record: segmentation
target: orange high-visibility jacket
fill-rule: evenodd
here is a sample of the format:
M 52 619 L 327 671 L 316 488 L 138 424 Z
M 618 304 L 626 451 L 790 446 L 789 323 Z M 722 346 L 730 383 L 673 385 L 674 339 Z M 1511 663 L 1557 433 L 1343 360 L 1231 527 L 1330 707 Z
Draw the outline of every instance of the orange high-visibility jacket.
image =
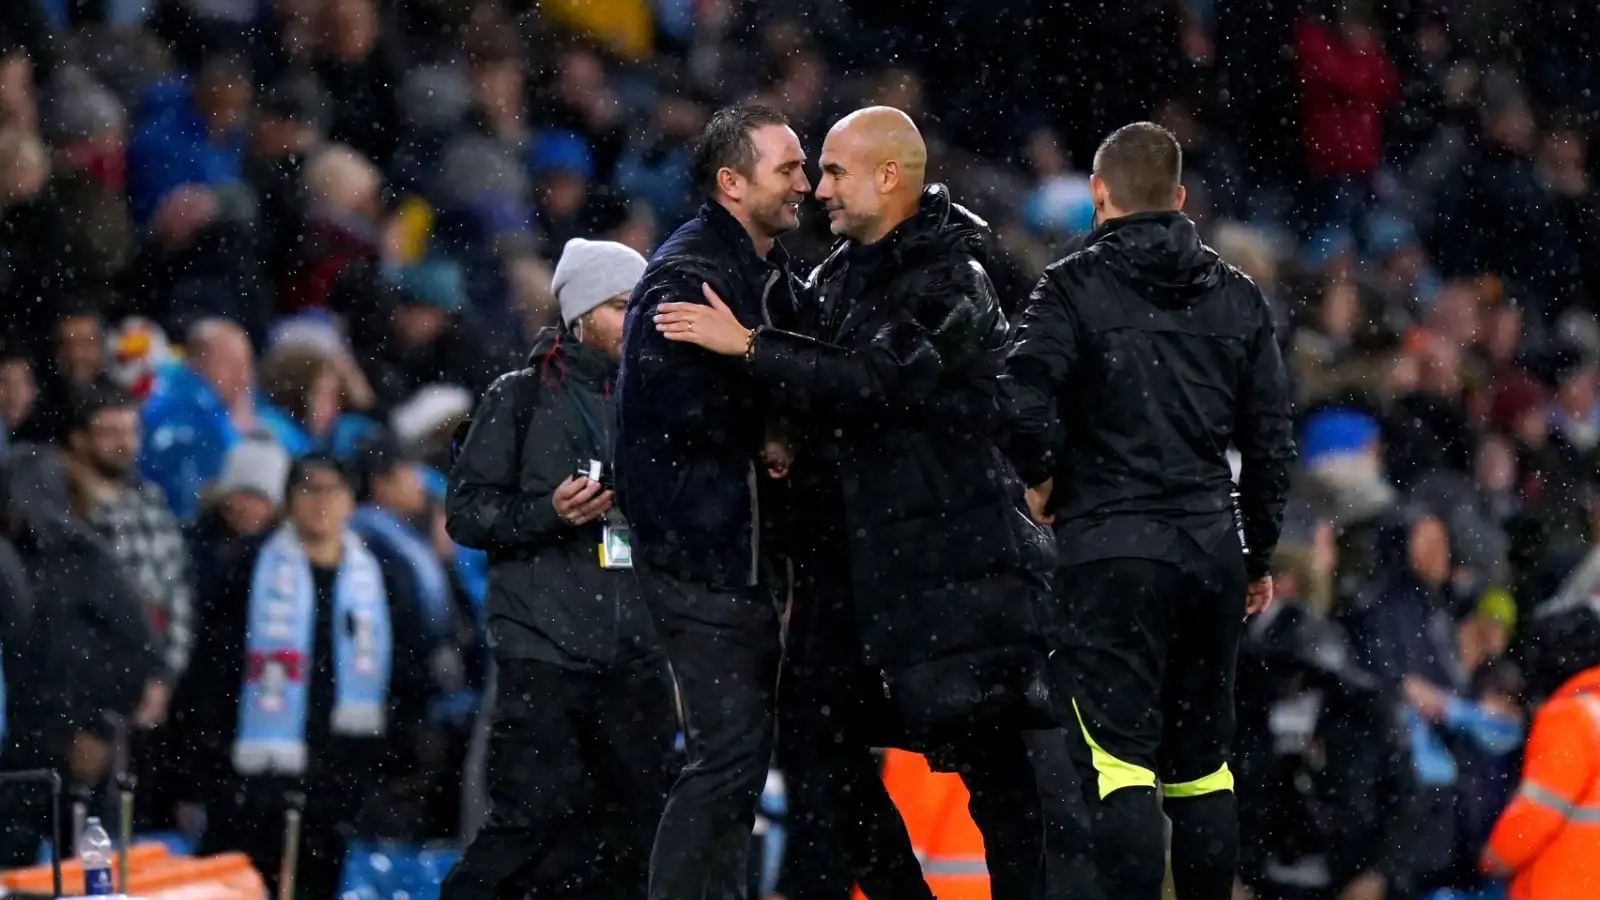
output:
M 1486 869 L 1497 866 L 1514 872 L 1510 893 L 1511 900 L 1571 900 L 1600 897 L 1600 666 L 1584 671 L 1563 685 L 1538 712 L 1527 743 L 1521 785 L 1497 822 L 1484 853 Z

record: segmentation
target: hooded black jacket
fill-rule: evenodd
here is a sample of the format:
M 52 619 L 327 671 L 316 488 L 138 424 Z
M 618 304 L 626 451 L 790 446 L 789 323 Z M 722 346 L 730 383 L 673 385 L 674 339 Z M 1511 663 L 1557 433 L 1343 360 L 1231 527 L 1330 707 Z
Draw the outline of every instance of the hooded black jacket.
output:
M 864 664 L 878 670 L 886 692 L 913 732 L 935 733 L 940 727 L 991 717 L 1021 722 L 1047 702 L 1035 668 L 1044 658 L 1051 540 L 1026 514 L 1022 485 L 991 435 L 1000 414 L 998 387 L 1010 331 L 984 267 L 988 252 L 989 228 L 936 185 L 925 190 L 919 212 L 871 246 L 843 242 L 813 274 L 811 290 L 793 313 L 794 332 L 761 327 L 749 369 L 777 411 L 799 414 L 791 502 L 806 527 L 793 529 L 791 548 L 804 554 L 807 540 L 826 541 L 846 562 Z
M 538 336 L 528 367 L 499 377 L 481 399 L 449 479 L 446 507 L 448 535 L 462 546 L 484 550 L 488 556 L 487 614 L 490 644 L 497 660 L 530 659 L 582 670 L 648 659 L 660 651 L 633 573 L 600 568 L 601 521 L 573 527 L 559 519 L 551 499 L 556 487 L 594 460 L 609 462 L 615 431 L 611 386 L 617 365 L 605 355 L 549 328 Z
M 1287 379 L 1268 302 L 1250 279 L 1201 242 L 1193 223 L 1179 212 L 1156 212 L 1111 219 L 1094 231 L 1084 249 L 1050 265 L 1030 298 L 1003 379 L 1010 421 L 1009 453 L 1030 486 L 1054 478 L 1051 503 L 1066 565 L 1102 558 L 1131 557 L 1182 562 L 1196 551 L 1209 552 L 1238 520 L 1251 578 L 1264 576 L 1280 531 L 1294 449 Z M 1231 442 L 1244 460 L 1236 492 L 1226 454 Z

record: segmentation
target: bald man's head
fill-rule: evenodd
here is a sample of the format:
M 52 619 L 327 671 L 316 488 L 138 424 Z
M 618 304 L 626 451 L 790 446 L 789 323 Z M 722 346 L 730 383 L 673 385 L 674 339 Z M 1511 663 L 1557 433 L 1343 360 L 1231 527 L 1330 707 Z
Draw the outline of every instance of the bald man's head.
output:
M 816 195 L 828 208 L 832 233 L 863 243 L 874 243 L 915 212 L 922 193 L 927 163 L 926 145 L 911 118 L 896 108 L 879 106 L 861 109 L 836 122 L 825 140 L 820 158 L 821 178 Z
M 233 321 L 217 318 L 206 318 L 192 325 L 186 337 L 186 347 L 196 371 L 209 383 L 226 405 L 231 406 L 245 397 L 254 383 L 254 354 L 248 334 Z

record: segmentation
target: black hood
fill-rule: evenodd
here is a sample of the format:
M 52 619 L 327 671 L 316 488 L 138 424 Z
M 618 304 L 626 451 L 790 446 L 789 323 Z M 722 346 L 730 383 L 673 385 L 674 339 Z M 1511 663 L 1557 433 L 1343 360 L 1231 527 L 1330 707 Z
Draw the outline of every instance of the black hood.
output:
M 1099 226 L 1089 237 L 1087 245 L 1113 266 L 1135 280 L 1159 289 L 1148 298 L 1158 305 L 1182 308 L 1192 306 L 1220 283 L 1223 271 L 1221 258 L 1201 242 L 1194 222 L 1180 212 L 1149 212 L 1112 219 Z
M 538 370 L 542 380 L 552 384 L 570 378 L 599 391 L 615 377 L 618 363 L 600 351 L 582 344 L 570 331 L 561 327 L 546 327 L 537 334 L 526 365 Z
M 987 266 L 991 257 L 992 232 L 987 222 L 953 200 L 947 187 L 942 184 L 933 184 L 924 188 L 917 213 L 891 231 L 883 243 L 900 261 L 911 262 L 927 256 L 941 255 L 957 250 L 968 252 L 982 265 Z

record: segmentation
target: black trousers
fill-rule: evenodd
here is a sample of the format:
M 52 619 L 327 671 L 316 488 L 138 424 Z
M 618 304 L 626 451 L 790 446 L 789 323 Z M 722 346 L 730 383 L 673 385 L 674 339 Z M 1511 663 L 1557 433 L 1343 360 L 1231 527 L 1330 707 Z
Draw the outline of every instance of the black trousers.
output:
M 644 898 L 650 848 L 672 776 L 676 718 L 665 663 L 657 661 L 606 672 L 578 672 L 535 661 L 510 660 L 499 663 L 488 759 L 489 814 L 483 826 L 441 886 L 441 900 L 515 900 L 545 898 Z
M 897 744 L 897 714 L 883 698 L 877 674 L 855 662 L 861 655 L 847 586 L 831 583 L 824 566 L 811 578 L 803 566 L 791 619 L 779 714 L 779 756 L 785 769 L 789 803 L 786 859 L 779 893 L 807 900 L 847 900 L 855 883 L 873 900 L 927 900 L 931 897 L 902 818 L 889 795 L 870 747 Z M 936 765 L 959 773 L 969 793 L 969 812 L 984 838 L 985 862 L 995 900 L 1041 900 L 1045 898 L 1088 899 L 1094 890 L 1088 820 L 1064 733 L 1004 731 L 985 728 L 949 736 L 947 745 L 930 755 Z
M 1180 564 L 1132 558 L 1107 559 L 1067 567 L 1058 573 L 1057 590 L 1070 615 L 1066 647 L 1054 657 L 1064 666 L 1079 731 L 1072 745 L 1092 816 L 1096 863 L 1105 895 L 1118 900 L 1157 900 L 1161 895 L 1165 856 L 1163 811 L 1173 824 L 1172 867 L 1178 895 L 1187 900 L 1228 900 L 1239 857 L 1237 811 L 1229 765 L 1235 726 L 1235 666 L 1242 633 L 1246 580 L 1238 542 L 1225 539 L 1214 553 Z
M 348 835 L 365 797 L 343 785 L 307 784 L 297 779 L 270 777 L 243 778 L 234 783 L 233 790 L 206 799 L 207 826 L 198 850 L 205 855 L 231 851 L 244 852 L 263 877 L 270 897 L 278 892 L 286 831 L 287 793 L 303 791 L 305 798 L 295 876 L 295 896 L 307 898 L 337 896 L 347 851 Z
M 750 894 L 749 862 L 755 816 L 771 763 L 774 737 L 773 710 L 781 648 L 779 614 L 772 594 L 762 587 L 733 588 L 688 581 L 651 566 L 636 569 L 660 636 L 665 643 L 685 726 L 688 762 L 673 785 L 655 839 L 650 865 L 649 890 L 650 900 L 744 900 Z

